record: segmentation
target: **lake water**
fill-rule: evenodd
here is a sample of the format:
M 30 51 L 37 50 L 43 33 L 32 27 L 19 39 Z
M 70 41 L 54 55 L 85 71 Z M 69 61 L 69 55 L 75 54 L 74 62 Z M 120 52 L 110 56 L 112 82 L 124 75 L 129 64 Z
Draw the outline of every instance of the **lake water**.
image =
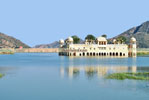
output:
M 149 100 L 149 81 L 133 80 L 123 80 L 105 79 L 105 76 L 110 73 L 117 72 L 128 72 L 149 71 L 149 57 L 125 58 L 85 58 L 80 58 L 60 57 L 55 53 L 17 53 L 13 55 L 0 55 L 0 73 L 6 74 L 0 80 L 0 100 Z

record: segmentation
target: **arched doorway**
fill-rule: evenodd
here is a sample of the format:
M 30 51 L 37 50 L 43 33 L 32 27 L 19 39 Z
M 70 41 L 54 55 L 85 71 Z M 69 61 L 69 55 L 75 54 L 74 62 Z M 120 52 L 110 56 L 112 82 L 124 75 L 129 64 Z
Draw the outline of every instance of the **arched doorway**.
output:
M 98 56 L 98 53 L 96 53 L 96 56 Z
M 89 53 L 87 51 L 87 56 L 89 56 Z
M 80 55 L 81 57 L 81 52 Z
M 76 56 L 76 53 L 73 53 L 73 56 Z
M 101 56 L 101 53 L 99 53 L 99 56 Z
M 122 56 L 122 53 L 120 51 L 120 56 Z
M 104 53 L 104 56 L 106 56 L 106 53 Z
M 90 56 L 92 56 L 92 53 L 90 53 Z
M 83 56 L 85 56 L 85 53 L 83 51 Z
M 118 56 L 118 53 L 116 51 L 116 56 Z
M 115 53 L 113 51 L 113 56 L 115 56 Z
M 95 53 L 93 53 L 93 56 L 95 56 Z
M 110 51 L 110 56 L 112 56 L 112 53 Z

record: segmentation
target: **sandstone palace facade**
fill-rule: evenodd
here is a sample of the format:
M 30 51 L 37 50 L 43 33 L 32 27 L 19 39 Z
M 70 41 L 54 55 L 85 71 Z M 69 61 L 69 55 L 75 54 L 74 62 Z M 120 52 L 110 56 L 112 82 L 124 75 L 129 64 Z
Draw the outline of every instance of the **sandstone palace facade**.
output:
M 116 57 L 136 57 L 137 53 L 136 52 L 136 40 L 133 36 L 130 40 L 130 43 L 128 44 L 120 43 L 115 40 L 117 39 L 114 39 L 112 44 L 108 44 L 107 39 L 103 37 L 98 37 L 95 41 L 89 40 L 85 40 L 84 44 L 73 44 L 73 39 L 74 38 L 70 37 L 69 38 L 65 40 L 65 41 L 61 39 L 59 42 L 60 44 L 59 51 L 59 55 L 62 56 L 99 56 Z

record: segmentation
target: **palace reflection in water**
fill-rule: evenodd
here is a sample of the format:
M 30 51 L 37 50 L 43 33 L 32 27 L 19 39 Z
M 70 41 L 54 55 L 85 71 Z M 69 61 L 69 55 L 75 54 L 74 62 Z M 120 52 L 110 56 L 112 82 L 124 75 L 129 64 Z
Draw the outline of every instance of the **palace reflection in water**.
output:
M 136 58 L 125 59 L 117 58 L 112 58 L 104 57 L 98 58 L 100 57 L 94 58 L 93 58 L 88 57 L 84 58 L 79 57 L 81 58 L 65 57 L 61 57 L 60 60 L 60 73 L 61 77 L 63 77 L 65 76 L 70 78 L 84 76 L 90 78 L 96 76 L 100 78 L 104 77 L 106 75 L 111 73 L 124 72 L 137 72 L 140 68 L 137 68 L 136 63 Z M 65 59 L 67 59 L 67 66 L 65 63 Z M 143 67 L 141 67 L 141 69 L 142 70 Z
M 81 72 L 82 73 L 86 76 L 89 77 L 94 77 L 92 76 L 96 75 L 100 78 L 106 75 L 111 73 L 124 72 L 137 72 L 137 67 L 135 66 L 129 67 L 125 66 L 113 67 L 103 66 L 99 66 L 87 67 L 81 66 L 83 67 L 61 67 L 60 69 L 60 73 L 62 77 L 66 75 L 70 78 L 73 78 L 75 76 L 79 76 Z

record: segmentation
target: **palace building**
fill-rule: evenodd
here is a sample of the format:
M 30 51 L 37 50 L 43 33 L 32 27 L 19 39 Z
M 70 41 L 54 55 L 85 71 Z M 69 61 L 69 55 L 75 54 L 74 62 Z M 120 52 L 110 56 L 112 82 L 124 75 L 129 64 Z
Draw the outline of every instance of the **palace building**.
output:
M 59 51 L 59 55 L 62 56 L 106 56 L 111 57 L 109 56 L 114 57 L 136 57 L 136 40 L 133 36 L 130 40 L 130 43 L 128 44 L 126 44 L 118 42 L 116 41 L 118 40 L 114 39 L 112 44 L 108 44 L 107 39 L 104 37 L 98 37 L 95 41 L 91 40 L 85 40 L 84 44 L 75 44 L 73 43 L 73 39 L 74 38 L 70 37 L 69 38 L 65 40 L 65 41 L 61 39 L 59 42 L 60 44 Z

